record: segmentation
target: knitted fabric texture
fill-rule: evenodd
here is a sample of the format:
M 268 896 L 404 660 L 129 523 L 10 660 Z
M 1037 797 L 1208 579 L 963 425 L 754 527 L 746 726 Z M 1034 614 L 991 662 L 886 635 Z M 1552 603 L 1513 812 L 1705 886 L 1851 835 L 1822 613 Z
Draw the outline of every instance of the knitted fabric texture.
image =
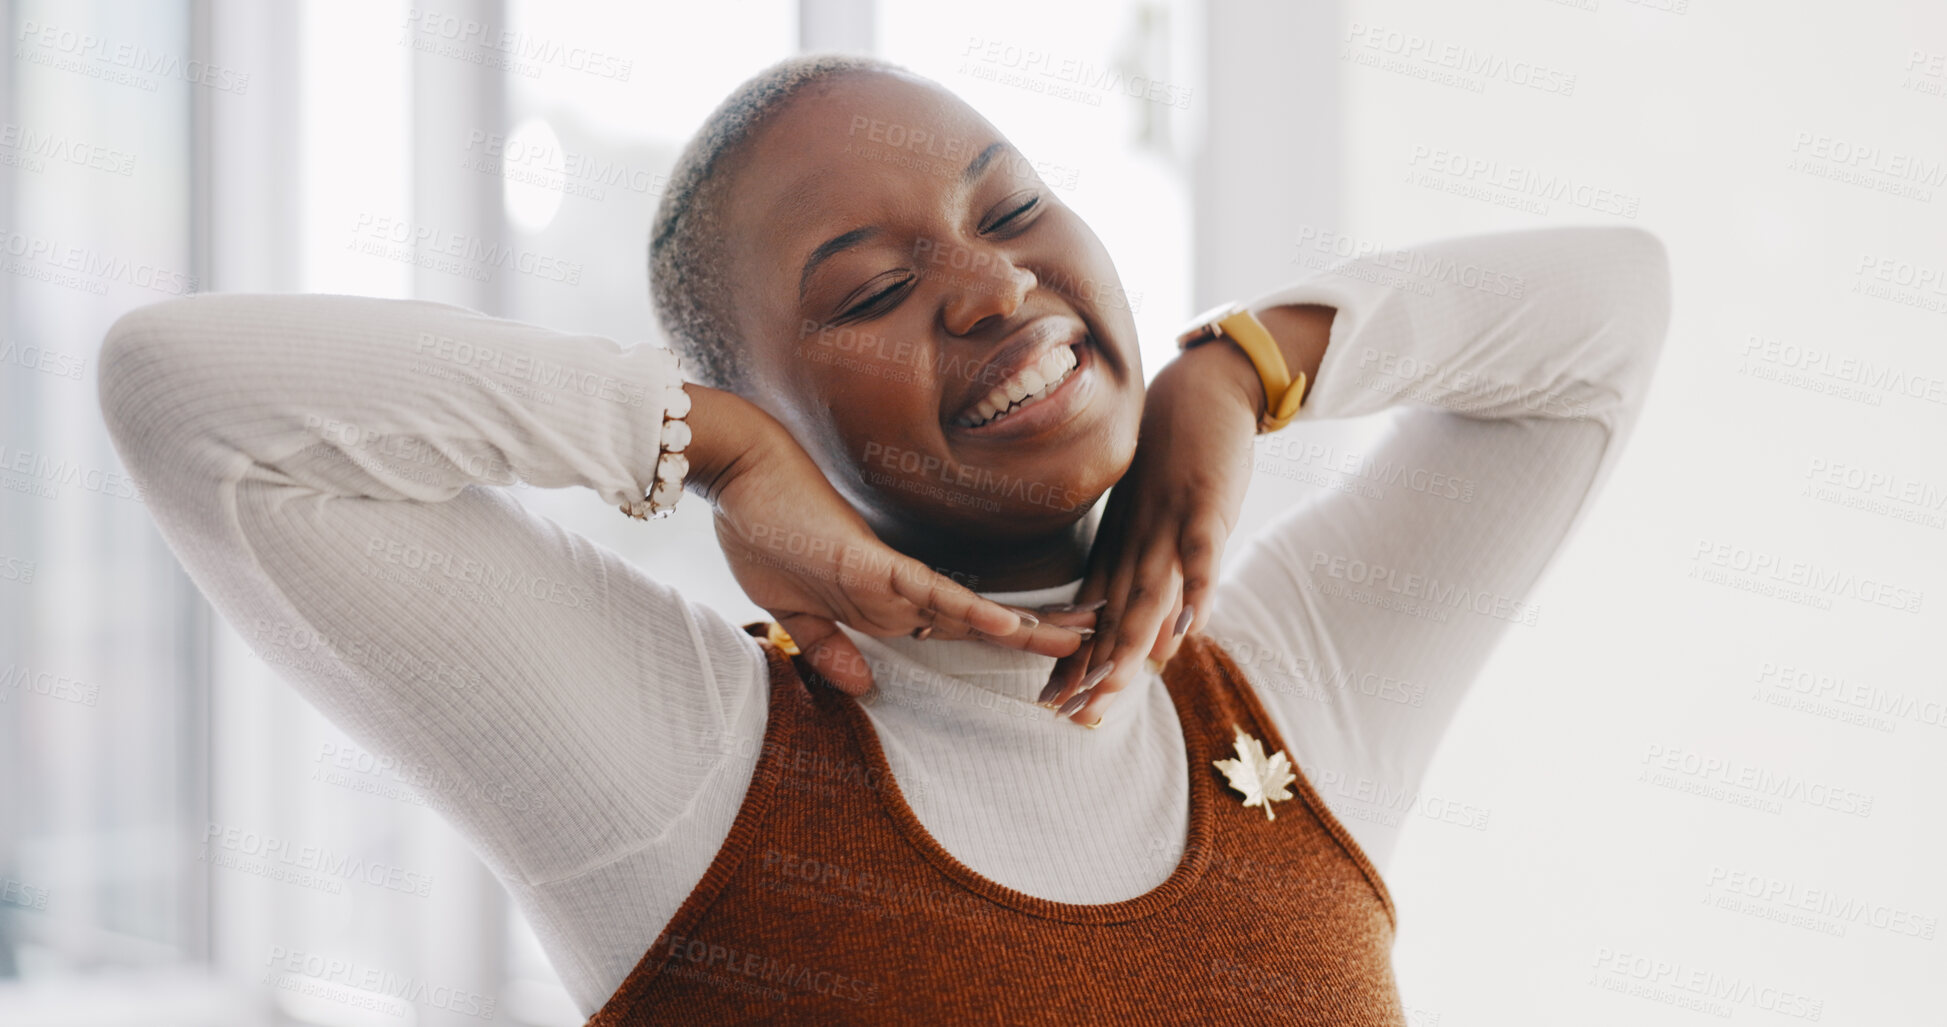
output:
M 1267 755 L 1285 748 L 1239 670 L 1213 641 L 1192 634 L 1162 673 L 1183 728 L 1190 772 L 1190 820 L 1185 851 L 1134 854 L 1134 858 L 1169 858 L 1177 868 L 1162 885 L 1133 899 L 1103 904 L 1072 904 L 1026 895 L 976 874 L 935 842 L 906 804 L 863 709 L 766 640 L 771 678 L 768 721 L 756 771 L 725 845 L 665 930 L 587 1027 L 659 1024 L 1240 1023 L 1401 1026 L 1406 1022 L 1390 962 L 1395 926 L 1393 905 L 1381 878 L 1301 773 L 1273 818 L 1243 804 L 1212 761 L 1231 757 L 1236 727 L 1263 741 Z

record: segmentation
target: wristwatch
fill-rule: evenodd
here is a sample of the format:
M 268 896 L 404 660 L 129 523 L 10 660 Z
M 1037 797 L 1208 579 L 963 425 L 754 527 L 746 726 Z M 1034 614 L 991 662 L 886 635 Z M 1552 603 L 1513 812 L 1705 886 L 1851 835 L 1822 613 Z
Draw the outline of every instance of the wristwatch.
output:
M 1177 338 L 1179 349 L 1185 350 L 1214 339 L 1229 338 L 1241 348 L 1257 370 L 1266 395 L 1266 411 L 1258 424 L 1259 435 L 1282 428 L 1297 414 L 1305 392 L 1306 377 L 1302 370 L 1294 379 L 1272 335 L 1248 308 L 1233 301 L 1219 306 L 1197 317 Z

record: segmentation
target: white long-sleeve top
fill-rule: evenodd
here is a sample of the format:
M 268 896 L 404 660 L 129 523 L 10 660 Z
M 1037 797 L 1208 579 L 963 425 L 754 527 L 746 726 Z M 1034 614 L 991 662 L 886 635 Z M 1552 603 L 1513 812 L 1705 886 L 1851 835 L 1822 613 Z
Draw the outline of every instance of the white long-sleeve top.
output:
M 684 597 L 679 586 L 521 507 L 497 485 L 585 486 L 611 507 L 640 497 L 653 475 L 670 367 L 657 349 L 547 330 L 434 303 L 316 295 L 202 295 L 134 310 L 112 327 L 101 354 L 100 400 L 115 443 L 171 546 L 210 601 L 297 690 L 365 748 L 475 787 L 441 805 L 521 906 L 584 1015 L 605 1002 L 705 872 L 728 833 L 760 752 L 769 686 L 760 647 L 733 621 Z M 1668 317 L 1666 257 L 1655 237 L 1634 228 L 1562 228 L 1456 239 L 1368 257 L 1253 300 L 1254 309 L 1297 302 L 1336 307 L 1328 348 L 1299 418 L 1258 445 L 1260 472 L 1334 481 L 1250 540 L 1235 540 L 1207 629 L 1245 669 L 1300 766 L 1381 868 L 1440 736 L 1499 637 L 1532 614 L 1529 591 L 1616 462 L 1650 380 Z M 1062 902 L 1116 902 L 1160 885 L 1179 860 L 1187 828 L 1186 754 L 1172 704 L 1154 675 L 1117 699 L 1100 730 L 1085 730 L 1032 704 L 1054 661 L 979 643 L 871 639 L 855 634 L 880 684 L 866 706 L 897 780 L 924 826 L 964 864 L 1012 888 Z M 1354 464 L 1308 440 L 1313 422 L 1403 408 L 1391 432 Z M 1023 605 L 1071 599 L 1073 584 L 993 597 Z

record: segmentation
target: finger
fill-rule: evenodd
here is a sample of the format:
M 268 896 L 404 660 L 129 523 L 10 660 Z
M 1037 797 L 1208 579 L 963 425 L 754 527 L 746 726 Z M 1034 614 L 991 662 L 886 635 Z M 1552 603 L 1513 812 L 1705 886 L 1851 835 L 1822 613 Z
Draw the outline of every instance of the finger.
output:
M 1063 707 L 1065 716 L 1087 725 L 1101 715 L 1112 698 L 1147 673 L 1145 661 L 1164 626 L 1163 620 L 1175 606 L 1180 592 L 1180 579 L 1173 544 L 1154 546 L 1146 551 L 1128 594 L 1127 609 L 1113 636 L 1102 635 L 1113 639 L 1105 656 L 1098 645 L 1096 669 L 1106 664 L 1113 668 L 1085 696 L 1072 697 Z
M 1008 636 L 992 636 L 957 622 L 951 622 L 942 618 L 927 639 L 938 641 L 977 640 L 1056 658 L 1068 656 L 1076 651 L 1095 631 L 1091 628 L 1074 628 L 1043 622 L 1036 624 L 1025 624 Z
M 919 562 L 903 557 L 894 567 L 892 582 L 895 592 L 912 604 L 945 617 L 963 622 L 984 633 L 999 636 L 1011 635 L 1025 622 L 1019 614 L 1003 605 L 984 598 Z
M 1045 623 L 1073 629 L 1095 629 L 1100 609 L 1083 609 L 1081 610 L 1049 611 L 1037 611 L 1039 617 Z M 1106 605 L 1106 600 L 1101 601 Z
M 1185 633 L 1202 630 L 1214 605 L 1215 590 L 1229 533 L 1229 527 L 1220 517 L 1207 513 L 1192 519 L 1184 528 L 1179 548 L 1183 579 L 1182 606 L 1193 611 L 1192 620 L 1185 626 Z
M 806 614 L 780 614 L 773 612 L 773 617 L 784 629 L 814 670 L 844 693 L 855 697 L 870 692 L 874 683 L 870 669 L 854 643 L 839 630 L 837 624 L 829 619 Z
M 1164 628 L 1158 635 L 1148 655 L 1150 660 L 1160 665 L 1169 662 L 1180 645 L 1187 622 L 1183 615 L 1185 610 L 1190 609 L 1184 604 L 1180 590 L 1178 598 L 1162 621 Z M 1189 611 L 1194 616 L 1194 610 Z

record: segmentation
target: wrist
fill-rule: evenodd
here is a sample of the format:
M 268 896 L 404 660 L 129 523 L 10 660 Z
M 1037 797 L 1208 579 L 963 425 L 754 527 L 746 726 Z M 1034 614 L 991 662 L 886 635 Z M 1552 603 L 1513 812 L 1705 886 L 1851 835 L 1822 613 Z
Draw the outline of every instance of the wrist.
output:
M 1264 414 L 1267 402 L 1261 378 L 1247 354 L 1236 345 L 1225 340 L 1216 340 L 1180 352 L 1171 362 L 1171 366 L 1217 386 L 1223 394 L 1235 398 L 1238 408 L 1246 414 L 1254 425 Z
M 691 398 L 691 409 L 686 418 L 693 434 L 687 453 L 690 465 L 684 488 L 714 505 L 725 489 L 751 467 L 763 463 L 765 452 L 789 435 L 768 413 L 736 394 L 688 382 L 684 388 Z

